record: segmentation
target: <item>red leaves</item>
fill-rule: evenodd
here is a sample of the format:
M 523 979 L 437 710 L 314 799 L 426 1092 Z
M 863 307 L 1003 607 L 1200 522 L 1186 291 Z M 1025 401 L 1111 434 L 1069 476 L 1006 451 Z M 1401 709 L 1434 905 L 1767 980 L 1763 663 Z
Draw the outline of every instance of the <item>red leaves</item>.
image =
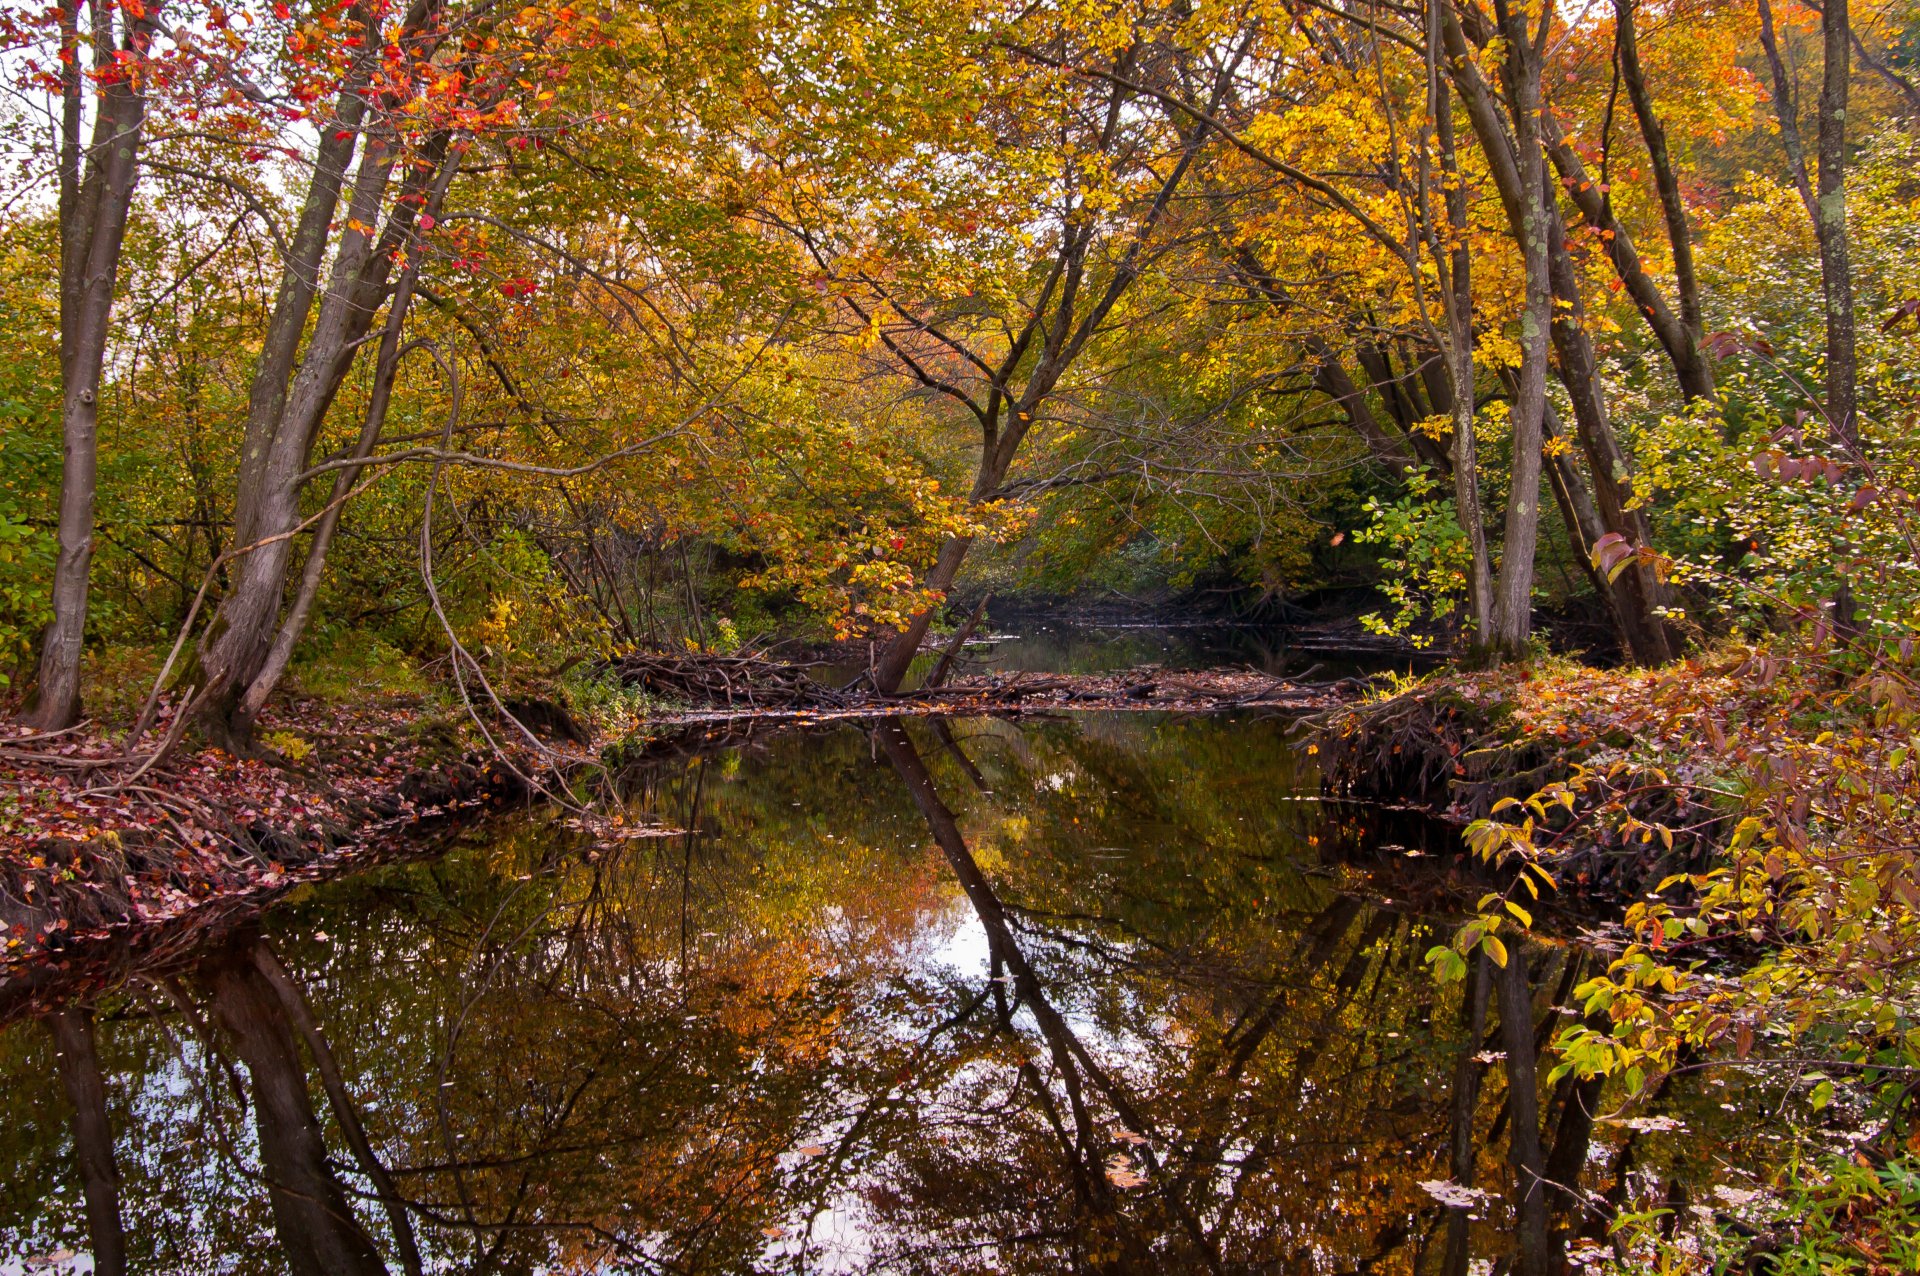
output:
M 272 7 L 272 11 L 276 19 L 283 21 L 291 20 L 291 11 L 287 4 L 276 0 Z
M 1702 344 L 1706 351 L 1716 359 L 1724 359 L 1739 353 L 1751 352 L 1770 357 L 1775 353 L 1771 344 L 1757 334 L 1741 334 L 1723 330 L 1708 334 Z
M 503 281 L 499 286 L 499 290 L 504 297 L 511 298 L 530 297 L 537 291 L 538 285 L 535 281 L 522 277 L 518 277 L 511 280 Z
M 1831 458 L 1815 456 L 1792 456 L 1776 450 L 1755 454 L 1751 463 L 1756 474 L 1763 479 L 1776 478 L 1783 482 L 1794 482 L 1819 480 L 1830 486 L 1838 485 L 1845 476 L 1845 467 Z M 1865 506 L 1856 504 L 1855 510 Z

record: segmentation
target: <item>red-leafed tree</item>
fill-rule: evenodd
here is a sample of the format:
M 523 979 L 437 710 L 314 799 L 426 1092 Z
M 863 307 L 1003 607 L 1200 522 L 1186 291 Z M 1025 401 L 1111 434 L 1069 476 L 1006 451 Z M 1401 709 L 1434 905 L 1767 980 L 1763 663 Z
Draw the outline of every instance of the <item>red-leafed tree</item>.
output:
M 473 164 L 476 142 L 513 141 L 558 125 L 541 117 L 572 52 L 597 36 L 571 9 L 529 7 L 510 12 L 489 5 L 417 0 L 401 10 L 382 0 L 362 0 L 292 20 L 284 6 L 275 6 L 285 33 L 280 92 L 271 95 L 233 70 L 237 90 L 274 114 L 283 134 L 315 138 L 301 160 L 305 186 L 253 374 L 236 483 L 230 584 L 201 646 L 198 716 L 213 738 L 245 748 L 258 713 L 278 683 L 307 618 L 340 510 L 379 439 L 405 341 L 406 319 L 432 248 L 427 239 L 457 178 Z M 365 402 L 358 441 L 345 458 L 315 466 L 314 443 L 363 349 L 377 340 L 372 390 Z M 302 499 L 322 479 L 332 492 L 316 514 Z M 289 595 L 300 537 L 311 528 L 298 584 Z

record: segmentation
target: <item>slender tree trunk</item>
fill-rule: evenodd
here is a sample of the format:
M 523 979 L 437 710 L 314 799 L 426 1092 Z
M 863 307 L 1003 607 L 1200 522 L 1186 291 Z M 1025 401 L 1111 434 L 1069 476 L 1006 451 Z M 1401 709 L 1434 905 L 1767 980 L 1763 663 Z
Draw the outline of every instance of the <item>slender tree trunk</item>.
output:
M 320 290 L 326 248 L 349 164 L 358 145 L 366 108 L 364 92 L 381 40 L 364 37 L 365 52 L 340 88 L 331 120 L 321 121 L 314 165 L 254 371 L 235 490 L 234 544 L 243 546 L 255 540 L 259 497 L 264 494 L 261 477 L 267 463 L 269 447 L 283 417 L 289 384 L 300 348 L 300 341 Z M 375 24 L 365 3 L 352 7 L 353 20 L 371 37 Z
M 903 684 L 924 639 L 932 617 L 932 608 L 927 608 L 915 614 L 904 629 L 888 642 L 873 670 L 875 688 L 883 694 L 895 694 Z M 925 579 L 925 588 L 943 594 L 950 589 L 972 543 L 971 537 L 956 537 L 948 540 L 942 547 L 934 566 Z
M 74 1110 L 72 1125 L 76 1160 L 83 1188 L 94 1272 L 99 1276 L 123 1276 L 127 1269 L 127 1249 L 120 1205 L 121 1180 L 114 1151 L 112 1130 L 106 1109 L 105 1089 L 95 1047 L 93 1016 L 87 1009 L 67 1008 L 49 1014 L 45 1020 L 55 1046 L 57 1067 L 64 1091 Z
M 1845 183 L 1846 157 L 1846 124 L 1850 79 L 1850 21 L 1848 0 L 1826 0 L 1822 11 L 1823 85 L 1819 103 L 1818 136 L 1817 223 L 1825 298 L 1827 359 L 1826 376 L 1827 415 L 1837 441 L 1857 459 L 1860 443 L 1857 397 L 1857 367 L 1855 309 L 1851 271 Z
M 1549 154 L 1571 199 L 1586 223 L 1598 232 L 1616 275 L 1666 354 L 1685 399 L 1714 398 L 1712 366 L 1697 328 L 1698 300 L 1682 290 L 1683 314 L 1677 316 L 1641 259 L 1628 228 L 1615 217 L 1610 197 L 1591 175 L 1549 111 L 1541 118 Z M 1684 205 L 1680 207 L 1680 233 L 1686 234 Z M 1688 257 L 1688 286 L 1698 289 L 1691 279 L 1691 261 Z
M 1699 286 L 1693 255 L 1690 220 L 1667 142 L 1665 129 L 1656 110 L 1639 56 L 1634 15 L 1634 0 L 1615 0 L 1616 44 L 1621 76 L 1650 158 L 1650 163 L 1661 204 L 1672 260 L 1682 328 L 1687 340 L 1674 365 L 1685 397 L 1716 398 L 1712 366 L 1703 349 L 1704 328 Z M 1606 206 L 1611 209 L 1610 195 L 1601 194 Z
M 1550 265 L 1556 297 L 1552 330 L 1561 380 L 1568 392 L 1578 433 L 1592 476 L 1596 504 L 1607 529 L 1642 547 L 1651 543 L 1651 529 L 1643 511 L 1632 506 L 1631 464 L 1607 413 L 1596 361 L 1584 323 L 1584 301 L 1565 241 L 1564 228 L 1556 212 L 1550 217 Z M 1622 629 L 1623 648 L 1634 663 L 1648 666 L 1666 663 L 1674 654 L 1663 622 L 1656 609 L 1665 602 L 1665 592 L 1650 566 L 1636 561 L 1615 583 L 1612 593 Z
M 326 510 L 314 530 L 295 596 L 258 671 L 249 682 L 238 707 L 237 720 L 245 725 L 255 722 L 287 670 L 323 580 L 326 558 L 344 512 L 344 503 L 365 467 L 356 463 L 336 471 Z M 376 364 L 375 377 L 359 438 L 350 459 L 361 462 L 371 456 L 385 423 L 400 362 L 410 347 L 401 344 L 421 262 L 421 247 L 417 240 L 409 244 L 407 260 L 390 302 Z M 443 163 L 426 206 L 428 215 L 437 217 L 456 166 Z M 459 413 L 458 383 L 454 383 L 451 413 L 457 421 Z
M 973 408 L 981 429 L 980 456 L 972 500 L 989 500 L 1005 479 L 1028 432 L 1063 377 L 1107 322 L 1115 306 L 1141 276 L 1152 240 L 1210 135 L 1210 125 L 1203 123 L 1184 132 L 1178 158 L 1157 187 L 1153 199 L 1135 224 L 1125 248 L 1117 252 L 1106 284 L 1085 297 L 1087 253 L 1095 238 L 1095 223 L 1081 216 L 1071 220 L 1038 303 L 996 370 L 991 371 L 986 402 L 980 405 L 957 387 L 939 382 L 909 358 L 907 364 L 922 385 L 946 389 Z M 890 640 L 873 673 L 877 691 L 891 695 L 900 688 L 931 621 L 931 608 L 920 611 Z M 970 546 L 971 537 L 947 540 L 924 584 L 942 595 L 952 584 Z M 1247 48 L 1244 42 L 1213 74 L 1203 121 L 1220 109 Z M 1113 147 L 1132 92 L 1115 85 L 1107 106 L 1099 146 Z M 1017 370 L 1029 356 L 1033 362 L 1016 394 L 1014 387 Z M 1131 52 L 1121 54 L 1117 64 L 1128 70 Z M 906 357 L 884 333 L 883 344 Z
M 1809 171 L 1790 80 L 1778 46 L 1770 0 L 1757 0 L 1760 39 L 1771 71 L 1774 108 L 1791 176 L 1814 225 L 1821 261 L 1826 333 L 1825 410 L 1834 438 L 1848 452 L 1858 451 L 1856 335 L 1845 202 L 1845 127 L 1850 65 L 1850 22 L 1846 0 L 1826 3 L 1822 8 L 1823 82 L 1818 111 L 1818 186 Z
M 379 223 L 392 176 L 402 156 L 398 143 L 386 137 L 368 137 L 348 202 L 347 221 L 312 331 L 265 445 L 265 461 L 251 473 L 251 489 L 241 494 L 250 507 L 244 551 L 236 560 L 232 584 L 211 627 L 202 658 L 206 689 L 199 717 L 211 737 L 229 749 L 249 749 L 258 704 L 250 705 L 246 692 L 266 668 L 273 653 L 301 511 L 302 480 L 323 423 L 388 292 L 388 277 L 395 257 L 408 246 L 417 214 L 451 158 L 449 137 L 441 133 L 428 146 L 425 165 L 410 168 L 383 233 L 367 229 Z M 262 365 L 287 362 L 283 352 L 262 348 Z
M 1451 462 L 1456 517 L 1468 541 L 1468 627 L 1470 648 L 1476 656 L 1489 652 L 1493 644 L 1493 585 L 1480 488 L 1476 428 L 1471 257 L 1466 189 L 1460 168 L 1448 81 L 1437 64 L 1443 42 L 1439 9 L 1448 0 L 1429 0 L 1427 39 L 1431 108 L 1440 155 L 1447 228 L 1446 272 L 1442 283 L 1447 332 L 1446 370 L 1453 427 Z
M 83 181 L 77 143 L 81 117 L 77 38 L 70 11 L 63 11 L 62 32 L 73 58 L 63 70 L 61 185 L 61 348 L 63 460 L 51 602 L 53 618 L 42 638 L 34 704 L 27 720 L 43 730 L 70 726 L 80 715 L 80 666 L 87 617 L 96 489 L 98 402 L 120 260 L 135 185 L 145 110 L 145 95 L 134 78 L 151 23 L 126 17 L 128 65 L 112 70 L 111 6 L 96 6 L 95 67 L 113 76 L 100 96 Z
M 1505 657 L 1519 659 L 1527 656 L 1531 634 L 1531 598 L 1536 550 L 1549 341 L 1553 307 L 1549 262 L 1550 194 L 1539 126 L 1541 108 L 1540 50 L 1525 9 L 1502 1 L 1500 7 L 1514 122 L 1514 153 L 1522 197 L 1519 230 L 1525 270 L 1525 303 L 1521 317 L 1521 364 L 1512 415 L 1511 481 L 1494 612 L 1495 644 Z M 1541 35 L 1545 32 L 1550 10 L 1541 17 Z

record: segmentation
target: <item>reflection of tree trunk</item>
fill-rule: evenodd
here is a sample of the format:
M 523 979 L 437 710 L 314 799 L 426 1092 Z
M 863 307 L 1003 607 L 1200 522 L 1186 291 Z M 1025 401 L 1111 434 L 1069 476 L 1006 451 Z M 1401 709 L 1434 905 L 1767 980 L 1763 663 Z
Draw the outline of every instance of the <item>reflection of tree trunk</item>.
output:
M 1311 1033 L 1297 1050 L 1288 1079 L 1280 1093 L 1285 1096 L 1284 1102 L 1298 1106 L 1312 1072 L 1366 974 L 1375 962 L 1372 950 L 1398 919 L 1391 913 L 1377 910 L 1367 922 L 1330 990 L 1331 999 Z M 1279 1129 L 1268 1129 L 1239 1161 L 1233 1186 L 1220 1212 L 1216 1232 L 1227 1233 L 1243 1199 L 1247 1186 L 1271 1158 L 1282 1134 Z M 1344 937 L 1344 929 L 1334 937 Z
M 321 1131 L 310 1101 L 306 1074 L 284 1011 L 269 981 L 240 949 L 210 963 L 201 976 L 210 991 L 212 1015 L 231 1037 L 250 1076 L 257 1133 L 275 1224 L 288 1265 L 297 1276 L 361 1276 L 388 1271 L 370 1238 L 355 1216 L 329 1164 Z
M 1512 1199 L 1516 1216 L 1516 1276 L 1548 1276 L 1552 1268 L 1546 1202 L 1545 1168 L 1540 1133 L 1536 1056 L 1527 952 L 1522 942 L 1511 945 L 1506 964 L 1495 978 L 1509 1090 L 1508 1109 L 1510 1116 L 1509 1158 L 1516 1173 Z
M 357 1163 L 378 1192 L 406 1272 L 411 1276 L 420 1276 L 423 1267 L 406 1208 L 392 1179 L 374 1151 L 333 1054 L 305 996 L 263 938 L 252 949 L 252 960 L 279 997 L 288 1017 L 301 1034 L 319 1072 L 332 1109 Z
M 126 1271 L 127 1257 L 119 1204 L 120 1180 L 114 1153 L 111 1126 L 106 1112 L 104 1084 L 96 1055 L 92 1013 L 83 1009 L 64 1009 L 48 1015 L 44 1021 L 54 1041 L 58 1070 L 64 1091 L 74 1110 L 72 1125 L 76 1157 L 84 1192 L 94 1272 L 99 1276 L 118 1276 Z
M 1473 1186 L 1476 1168 L 1474 1124 L 1482 1082 L 1483 1064 L 1475 1057 L 1481 1049 L 1489 997 L 1488 958 L 1481 952 L 1475 958 L 1463 1005 L 1463 1043 L 1456 1069 L 1451 1114 L 1450 1178 L 1457 1184 L 1469 1188 Z M 1467 1208 L 1457 1206 L 1448 1211 L 1446 1245 L 1441 1271 L 1443 1276 L 1466 1276 L 1469 1261 Z
M 1079 1071 L 1066 1041 L 1067 1027 L 1042 994 L 1037 978 L 1012 939 L 1004 908 L 969 851 L 954 815 L 940 799 L 930 774 L 898 719 L 887 719 L 876 732 L 882 750 L 900 776 L 935 837 L 987 933 L 992 953 L 1012 973 L 1016 998 L 1031 1008 L 1053 1055 L 1072 1106 L 1079 1157 L 1098 1165 L 1097 1137 L 1081 1093 Z M 1093 1194 L 1097 1199 L 1107 1196 L 1104 1175 L 1095 1172 Z
M 1118 1209 L 1101 1160 L 1101 1142 L 1084 1095 L 1081 1065 L 1089 1063 L 1060 1014 L 1046 999 L 1036 975 L 1014 941 L 1004 907 L 968 849 L 954 815 L 940 799 L 930 774 L 898 719 L 886 719 L 876 729 L 877 741 L 927 822 L 987 934 L 994 960 L 1012 974 L 1015 997 L 1033 1013 L 1067 1098 L 1072 1124 L 1071 1133 L 1057 1113 L 1043 1081 L 1032 1068 L 1029 1075 L 1066 1154 L 1082 1201 L 1100 1218 L 1113 1226 L 1120 1248 L 1118 1270 L 1143 1269 L 1150 1256 Z M 1143 1136 L 1130 1105 L 1104 1085 L 1112 1099 L 1121 1101 L 1123 1119 Z M 1205 1247 L 1205 1238 L 1196 1232 L 1195 1239 Z
M 983 774 L 961 747 L 946 719 L 934 716 L 929 721 L 934 732 L 944 746 L 955 758 L 978 790 L 982 792 L 990 792 L 990 787 Z

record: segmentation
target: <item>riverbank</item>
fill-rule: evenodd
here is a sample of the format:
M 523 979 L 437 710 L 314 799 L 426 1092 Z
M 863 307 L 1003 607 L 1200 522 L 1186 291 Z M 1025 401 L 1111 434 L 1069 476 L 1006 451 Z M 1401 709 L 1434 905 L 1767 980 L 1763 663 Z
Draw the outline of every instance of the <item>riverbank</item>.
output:
M 163 712 L 145 746 L 129 747 L 124 735 L 90 724 L 50 736 L 14 729 L 0 735 L 0 969 L 133 928 L 171 923 L 210 903 L 266 893 L 358 863 L 422 823 L 516 800 L 526 792 L 530 750 L 481 751 L 457 722 L 428 710 L 421 696 L 386 696 L 349 706 L 307 699 L 276 706 L 261 726 L 259 756 L 245 758 L 187 740 L 157 761 L 149 761 L 154 744 L 168 733 L 170 709 Z
M 1910 959 L 1920 935 L 1919 695 L 1905 657 L 1814 635 L 1757 646 L 1727 645 L 1657 670 L 1604 672 L 1553 663 L 1482 673 L 1454 672 L 1326 716 L 1317 744 L 1328 790 L 1360 799 L 1394 797 L 1463 828 L 1457 855 L 1499 863 L 1505 872 L 1468 921 L 1426 955 L 1443 982 L 1507 961 L 1528 942 L 1538 913 L 1577 898 L 1604 906 L 1614 922 L 1590 938 L 1606 964 L 1576 989 L 1580 1011 L 1549 1038 L 1564 1084 L 1622 1083 L 1622 1102 L 1658 1112 L 1670 1080 L 1682 1074 L 1760 1077 L 1781 1088 L 1765 1127 L 1788 1155 L 1769 1174 L 1672 1232 L 1636 1224 L 1620 1234 L 1642 1271 L 1684 1254 L 1743 1254 L 1757 1265 L 1786 1252 L 1836 1256 L 1823 1270 L 1910 1271 L 1920 1240 L 1906 1187 L 1917 1168 L 1910 1132 L 1920 1104 L 1920 1038 L 1911 1013 L 1920 991 Z

